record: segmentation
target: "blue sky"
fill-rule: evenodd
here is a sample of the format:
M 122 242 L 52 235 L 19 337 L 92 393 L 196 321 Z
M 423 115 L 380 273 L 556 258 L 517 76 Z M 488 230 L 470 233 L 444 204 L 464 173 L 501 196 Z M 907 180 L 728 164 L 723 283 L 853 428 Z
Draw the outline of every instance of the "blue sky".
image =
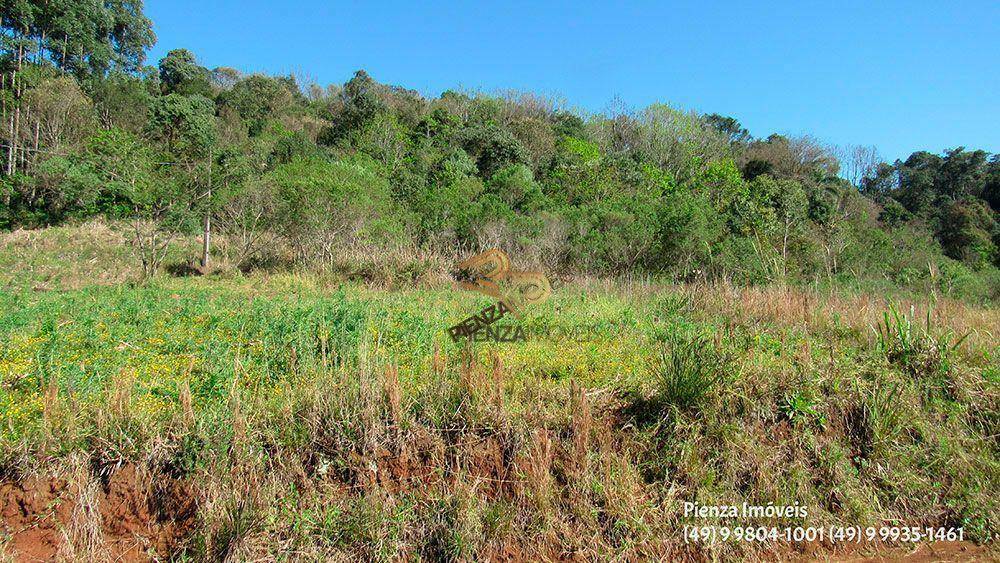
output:
M 321 84 L 342 83 L 361 67 L 381 82 L 400 85 L 433 97 L 450 88 L 527 90 L 563 98 L 569 106 L 589 112 L 603 111 L 616 96 L 633 109 L 655 102 L 735 116 L 755 135 L 809 133 L 828 143 L 875 145 L 886 159 L 904 158 L 915 149 L 937 151 L 961 145 L 1000 153 L 1000 2 L 692 2 L 495 2 L 410 2 L 230 1 L 147 0 L 146 9 L 159 39 L 148 59 L 153 65 L 170 49 L 184 47 L 193 51 L 205 67 L 231 66 L 246 72 L 299 73 Z

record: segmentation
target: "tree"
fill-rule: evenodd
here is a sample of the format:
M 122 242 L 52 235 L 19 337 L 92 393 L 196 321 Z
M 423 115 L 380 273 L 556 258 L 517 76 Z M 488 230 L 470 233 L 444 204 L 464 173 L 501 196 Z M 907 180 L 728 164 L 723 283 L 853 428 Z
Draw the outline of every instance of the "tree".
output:
M 91 141 L 88 150 L 88 157 L 93 163 L 108 191 L 119 196 L 131 207 L 132 244 L 141 261 L 143 278 L 151 277 L 158 269 L 166 257 L 170 244 L 185 228 L 190 218 L 190 203 L 192 199 L 183 179 L 175 175 L 168 176 L 157 173 L 155 160 L 149 146 L 125 131 L 114 129 L 98 133 Z
M 838 174 L 839 168 L 839 161 L 829 148 L 810 136 L 795 137 L 791 138 L 772 133 L 767 139 L 752 142 L 740 156 L 744 177 L 751 180 L 758 175 L 766 173 L 778 178 L 787 178 L 800 180 L 813 179 L 820 179 Z
M 987 162 L 989 154 L 984 150 L 966 151 L 963 146 L 955 149 L 945 151 L 945 155 L 941 162 L 940 173 L 936 190 L 939 194 L 952 199 L 960 199 L 968 197 L 982 197 L 983 187 L 987 174 Z
M 748 130 L 741 125 L 739 121 L 734 118 L 714 113 L 704 116 L 704 120 L 712 127 L 727 138 L 732 145 L 740 145 L 748 143 L 752 138 Z
M 42 48 L 39 53 L 57 66 L 79 76 L 92 75 L 103 75 L 110 70 L 116 69 L 131 73 L 139 70 L 145 58 L 145 51 L 156 41 L 150 20 L 143 15 L 143 2 L 139 0 L 118 0 L 111 2 L 96 0 L 17 0 L 0 3 L 3 28 L 14 37 L 31 40 Z
M 358 129 L 351 130 L 346 137 L 346 146 L 360 151 L 370 156 L 384 166 L 387 173 L 391 174 L 396 171 L 402 163 L 406 153 L 406 146 L 407 136 L 405 131 L 392 114 L 380 112 L 363 122 Z
M 940 156 L 924 151 L 919 151 L 910 155 L 904 163 L 897 161 L 896 166 L 899 176 L 899 190 L 894 196 L 909 212 L 916 214 L 922 214 L 929 209 L 937 198 L 937 188 L 940 183 L 940 171 L 943 160 Z
M 966 262 L 974 267 L 980 267 L 993 261 L 996 257 L 997 249 L 993 241 L 993 237 L 997 224 L 994 214 L 982 200 L 971 199 L 954 202 L 946 206 L 942 211 L 937 235 L 947 256 Z
M 729 155 L 730 148 L 726 138 L 694 112 L 683 111 L 664 104 L 654 104 L 635 115 L 623 111 L 597 124 L 597 140 L 608 154 L 624 154 L 638 161 L 646 162 L 664 169 L 681 182 L 694 177 L 711 161 L 721 159 Z
M 286 84 L 273 78 L 260 75 L 253 75 L 239 81 L 228 90 L 221 93 L 218 99 L 219 106 L 233 109 L 247 124 L 251 135 L 257 135 L 262 131 L 265 123 L 268 119 L 276 119 L 292 104 L 292 96 Z
M 548 167 L 556 151 L 556 137 L 548 123 L 540 119 L 532 118 L 523 118 L 513 121 L 510 125 L 510 129 L 515 137 L 525 148 L 533 171 L 540 172 Z
M 379 93 L 384 89 L 363 70 L 358 70 L 350 81 L 346 83 L 341 93 L 343 108 L 337 121 L 337 128 L 341 136 L 352 130 L 360 129 L 366 122 L 374 118 L 377 114 L 386 111 L 386 106 Z
M 898 202 L 894 199 L 890 198 L 886 198 L 883 205 L 883 208 L 878 217 L 879 221 L 891 228 L 896 228 L 900 226 L 908 220 L 910 216 L 906 209 Z
M 658 227 L 657 218 L 661 207 L 658 195 L 653 191 L 640 191 L 632 194 L 619 189 L 613 196 L 580 206 L 574 214 L 576 226 L 569 238 L 577 249 L 576 259 L 591 268 L 610 273 L 628 272 L 648 263 L 653 259 L 658 241 Z
M 896 198 L 913 213 L 918 214 L 935 211 L 948 203 L 969 198 L 984 198 L 991 178 L 991 168 L 997 165 L 988 161 L 989 154 L 981 150 L 967 151 L 962 147 L 947 151 L 941 156 L 924 151 L 915 152 L 904 162 L 895 164 L 900 178 Z
M 501 169 L 493 175 L 487 186 L 487 193 L 497 194 L 508 206 L 517 211 L 535 211 L 541 207 L 544 198 L 541 189 L 535 181 L 531 169 L 524 164 L 514 164 Z
M 990 206 L 995 212 L 1000 213 L 1000 154 L 994 154 L 989 165 L 982 192 L 982 197 Z
M 281 136 L 275 143 L 267 159 L 267 164 L 268 168 L 273 168 L 279 165 L 288 163 L 298 159 L 314 157 L 320 157 L 321 153 L 320 148 L 313 143 L 301 132 L 297 132 L 290 134 Z
M 151 82 L 125 73 L 113 71 L 105 79 L 92 79 L 86 82 L 86 89 L 93 101 L 96 114 L 101 126 L 105 129 L 120 128 L 136 134 L 141 133 L 147 124 L 149 107 L 152 102 Z
M 34 174 L 36 180 L 33 186 L 30 204 L 44 212 L 45 222 L 56 222 L 70 216 L 87 216 L 96 213 L 103 186 L 92 163 L 81 157 L 75 155 L 71 157 L 54 156 L 41 162 Z
M 149 129 L 152 134 L 165 142 L 169 151 L 174 154 L 191 159 L 200 158 L 206 156 L 214 144 L 216 135 L 215 126 L 215 106 L 211 100 L 197 95 L 189 97 L 178 94 L 169 94 L 154 100 L 150 108 Z
M 225 91 L 230 89 L 243 78 L 242 74 L 239 70 L 229 67 L 217 67 L 211 71 L 211 76 L 210 80 L 212 85 L 220 90 Z
M 897 168 L 892 165 L 883 162 L 878 164 L 870 174 L 862 178 L 860 186 L 860 192 L 877 201 L 881 201 L 886 198 L 899 187 L 899 177 Z M 898 201 L 892 200 L 898 205 L 900 205 Z
M 341 250 L 375 242 L 393 241 L 402 231 L 401 216 L 392 199 L 388 183 L 361 162 L 331 162 L 320 159 L 296 160 L 278 167 L 261 180 L 272 184 L 278 195 L 277 228 L 295 250 L 297 257 L 303 261 L 319 260 L 328 264 L 332 262 Z
M 405 200 L 416 215 L 419 240 L 433 246 L 454 247 L 460 240 L 471 238 L 471 223 L 478 212 L 477 200 L 483 191 L 483 183 L 476 176 L 476 164 L 462 149 L 456 149 L 432 165 L 426 182 L 414 181 L 415 189 L 405 196 Z
M 578 116 L 570 112 L 564 111 L 557 111 L 552 117 L 553 127 L 553 131 L 556 135 L 561 136 L 584 138 L 586 134 L 584 121 Z
M 808 218 L 809 202 L 806 191 L 800 183 L 794 180 L 784 179 L 775 179 L 768 175 L 762 175 L 753 180 L 751 190 L 759 194 L 773 210 L 778 224 L 779 253 L 781 257 L 780 275 L 783 280 L 787 277 L 787 270 L 789 243 L 795 231 Z
M 92 128 L 92 103 L 81 90 L 76 80 L 70 77 L 60 77 L 46 80 L 26 93 L 23 100 L 25 106 L 30 109 L 38 125 L 37 130 L 39 144 L 52 150 L 57 150 L 65 144 L 73 145 L 80 142 L 89 135 Z
M 212 184 L 212 151 L 217 137 L 214 112 L 215 106 L 213 102 L 199 95 L 188 97 L 177 94 L 169 94 L 155 100 L 150 111 L 150 124 L 153 131 L 164 139 L 170 152 L 186 160 L 184 167 L 193 182 L 196 178 L 195 170 L 201 167 L 198 161 L 203 160 L 207 168 L 204 174 L 205 181 L 204 192 L 194 199 L 202 208 L 203 247 L 201 263 L 204 272 L 209 268 L 211 232 L 211 217 L 217 201 L 213 199 Z
M 217 197 L 218 205 L 214 206 L 215 212 L 220 219 L 220 228 L 228 237 L 228 241 L 233 251 L 230 256 L 237 267 L 243 268 L 260 253 L 268 242 L 273 242 L 274 238 L 265 226 L 275 220 L 278 204 L 278 198 L 272 183 L 256 181 L 255 174 L 258 170 L 253 156 L 237 147 L 230 147 L 222 150 L 215 160 L 213 185 L 217 186 L 218 193 Z
M 463 146 L 468 154 L 476 159 L 478 169 L 483 177 L 490 177 L 501 168 L 514 164 L 529 164 L 529 157 L 525 148 L 510 132 L 495 125 L 473 127 L 465 130 L 462 134 Z
M 877 173 L 881 160 L 877 150 L 874 146 L 853 145 L 841 148 L 840 153 L 841 167 L 845 178 L 855 187 L 862 188 L 866 180 L 873 177 Z
M 209 71 L 198 64 L 193 53 L 186 49 L 175 49 L 168 52 L 166 56 L 159 61 L 159 74 L 163 92 L 167 94 L 173 93 L 188 95 L 198 94 L 204 96 L 209 96 L 211 92 L 209 81 Z
M 657 218 L 660 255 L 657 261 L 658 268 L 670 271 L 682 279 L 693 279 L 707 276 L 708 270 L 713 264 L 714 254 L 718 244 L 725 236 L 725 222 L 704 193 L 698 193 L 688 190 L 678 190 L 665 196 Z

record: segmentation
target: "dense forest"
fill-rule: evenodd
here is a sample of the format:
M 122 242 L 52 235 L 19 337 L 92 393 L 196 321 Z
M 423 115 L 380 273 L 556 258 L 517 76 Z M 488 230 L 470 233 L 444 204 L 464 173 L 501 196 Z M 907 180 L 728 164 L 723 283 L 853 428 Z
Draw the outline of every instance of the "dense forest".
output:
M 147 275 L 161 267 L 166 246 L 175 236 L 217 236 L 221 248 L 206 241 L 202 267 L 324 267 L 346 252 L 413 251 L 446 255 L 496 246 L 553 272 L 607 275 L 637 273 L 677 280 L 727 280 L 739 283 L 809 283 L 886 284 L 936 290 L 971 299 L 995 299 L 1000 291 L 1000 156 L 961 147 L 913 154 L 904 161 L 882 162 L 873 147 L 834 148 L 808 136 L 754 136 L 733 117 L 687 111 L 661 103 L 635 110 L 616 104 L 602 114 L 585 115 L 544 97 L 520 93 L 489 94 L 447 91 L 432 100 L 404 87 L 381 84 L 361 69 L 343 85 L 322 86 L 294 76 L 247 75 L 229 67 L 205 68 L 188 49 L 173 49 L 153 67 L 144 58 L 156 38 L 139 2 L 10 1 L 0 3 L 3 30 L 0 207 L 0 229 L 34 228 L 101 215 L 128 227 Z

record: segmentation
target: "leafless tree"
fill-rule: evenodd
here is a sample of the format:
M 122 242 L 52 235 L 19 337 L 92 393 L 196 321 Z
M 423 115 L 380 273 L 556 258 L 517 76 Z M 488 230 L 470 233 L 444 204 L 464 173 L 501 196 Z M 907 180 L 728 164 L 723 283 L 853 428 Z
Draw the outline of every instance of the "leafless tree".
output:
M 219 210 L 220 229 L 226 238 L 231 250 L 231 260 L 238 267 L 242 267 L 264 250 L 268 245 L 275 246 L 274 235 L 266 227 L 266 217 L 274 215 L 277 203 L 274 193 L 262 182 L 247 187 L 226 201 Z
M 877 149 L 873 146 L 851 145 L 842 148 L 838 151 L 844 176 L 853 186 L 860 187 L 864 179 L 873 176 L 878 166 L 882 161 Z
M 74 144 L 83 140 L 92 126 L 92 104 L 73 79 L 68 77 L 59 77 L 44 81 L 37 87 L 27 92 L 25 96 L 25 103 L 31 107 L 38 124 L 41 144 L 50 149 L 56 149 L 64 144 Z
M 143 217 L 138 214 L 132 219 L 133 234 L 132 245 L 139 257 L 142 267 L 142 280 L 148 279 L 154 275 L 167 256 L 170 244 L 180 233 L 175 229 L 167 228 L 163 218 L 169 211 L 169 206 L 155 210 L 149 217 Z
M 212 84 L 217 88 L 224 90 L 229 90 L 243 78 L 243 74 L 238 70 L 230 67 L 217 67 L 211 71 L 210 79 Z

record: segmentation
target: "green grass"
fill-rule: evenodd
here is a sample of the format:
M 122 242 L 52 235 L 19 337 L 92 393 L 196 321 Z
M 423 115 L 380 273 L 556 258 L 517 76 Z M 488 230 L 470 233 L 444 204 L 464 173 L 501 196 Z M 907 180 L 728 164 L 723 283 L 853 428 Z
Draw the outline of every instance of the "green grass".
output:
M 198 523 L 183 550 L 190 558 L 276 556 L 285 548 L 316 558 L 351 556 L 385 560 L 401 553 L 435 559 L 482 559 L 518 548 L 532 558 L 561 553 L 658 557 L 681 545 L 681 502 L 709 504 L 802 504 L 809 507 L 808 524 L 963 525 L 972 539 L 987 541 L 999 531 L 997 423 L 997 311 L 953 306 L 933 325 L 917 329 L 907 315 L 858 317 L 859 307 L 835 294 L 803 294 L 777 290 L 747 297 L 730 288 L 634 286 L 601 282 L 570 284 L 517 321 L 529 326 L 595 326 L 586 340 L 477 345 L 472 351 L 449 340 L 445 329 L 489 304 L 489 299 L 441 285 L 384 291 L 332 276 L 308 274 L 156 278 L 145 285 L 64 277 L 64 290 L 38 290 L 32 276 L 13 276 L 0 294 L 0 472 L 8 478 L 53 471 L 64 461 L 83 454 L 97 473 L 129 463 L 191 483 L 199 502 Z M 928 345 L 940 351 L 932 387 L 911 369 Z M 387 401 L 388 366 L 397 369 L 402 415 L 394 415 Z M 754 548 L 729 544 L 703 549 L 707 555 L 736 556 Z M 584 387 L 593 421 L 570 396 L 571 381 Z M 45 257 L 40 250 L 33 264 L 71 259 Z M 797 313 L 798 302 L 807 302 L 810 314 Z M 521 537 L 543 538 L 525 548 Z

